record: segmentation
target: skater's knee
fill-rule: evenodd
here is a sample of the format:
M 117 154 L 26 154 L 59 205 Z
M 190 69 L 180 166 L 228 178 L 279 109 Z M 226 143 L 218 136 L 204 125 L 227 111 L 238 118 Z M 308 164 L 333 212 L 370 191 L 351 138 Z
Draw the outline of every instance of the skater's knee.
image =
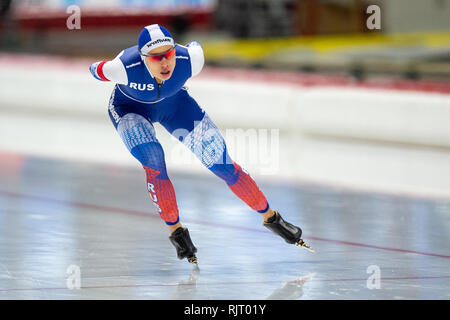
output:
M 135 147 L 147 143 L 153 142 L 157 142 L 155 130 L 152 124 L 146 119 L 141 115 L 132 113 L 128 113 L 122 117 L 117 127 L 117 130 L 121 138 L 125 144 L 127 148 L 131 151 Z
M 152 142 L 139 145 L 135 147 L 130 151 L 133 156 L 139 161 L 146 171 L 150 170 L 159 172 L 158 178 L 163 179 L 167 179 L 166 166 L 165 162 L 164 153 L 162 147 L 159 143 Z
M 248 174 L 240 165 L 235 162 L 227 155 L 227 161 L 222 164 L 216 164 L 210 168 L 211 171 L 226 182 L 228 186 L 232 186 L 238 181 L 240 177 L 248 176 Z
M 117 130 L 124 143 L 130 152 L 144 167 L 148 167 L 161 172 L 165 172 L 165 167 L 164 152 L 156 137 L 155 130 L 152 124 L 144 117 L 138 114 L 132 113 L 128 113 L 122 117 L 118 125 Z
M 225 171 L 227 175 L 226 181 L 227 183 L 230 187 L 234 185 L 239 179 L 248 179 L 249 175 L 247 171 L 243 169 L 240 165 L 235 162 L 231 160 L 230 160 L 232 164 L 228 166 L 227 165 L 227 170 Z
M 191 150 L 204 166 L 210 168 L 217 163 L 223 163 L 222 159 L 226 151 L 226 147 L 225 142 L 218 128 L 212 121 L 206 113 L 203 118 L 183 139 L 183 144 Z
M 232 185 L 238 180 L 239 176 L 238 172 L 233 164 L 214 164 L 210 169 L 214 174 L 226 182 L 227 185 Z

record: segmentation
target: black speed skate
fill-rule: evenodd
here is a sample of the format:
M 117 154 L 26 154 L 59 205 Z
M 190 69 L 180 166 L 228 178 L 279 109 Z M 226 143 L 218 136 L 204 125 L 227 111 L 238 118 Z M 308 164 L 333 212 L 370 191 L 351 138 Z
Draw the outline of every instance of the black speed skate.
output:
M 285 221 L 277 211 L 275 211 L 275 215 L 271 217 L 264 223 L 265 228 L 266 227 L 274 233 L 282 237 L 286 242 L 290 244 L 294 244 L 303 248 L 311 252 L 315 251 L 301 239 L 302 232 L 301 228 L 293 225 Z
M 169 238 L 171 242 L 175 247 L 177 252 L 177 255 L 179 259 L 187 258 L 188 262 L 197 265 L 198 262 L 195 254 L 197 251 L 197 249 L 192 242 L 187 228 L 180 227 L 174 231 Z

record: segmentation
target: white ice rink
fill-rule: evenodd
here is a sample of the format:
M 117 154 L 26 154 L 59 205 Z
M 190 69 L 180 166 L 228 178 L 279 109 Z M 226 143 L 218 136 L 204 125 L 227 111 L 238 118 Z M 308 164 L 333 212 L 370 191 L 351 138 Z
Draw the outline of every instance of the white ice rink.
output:
M 107 115 L 110 85 L 92 81 L 85 60 L 68 65 L 61 61 L 19 59 L 12 63 L 10 57 L 0 59 L 0 218 L 0 299 L 450 299 L 450 139 L 450 94 L 324 86 L 309 87 L 215 76 L 208 72 L 188 84 L 191 93 L 218 124 L 230 148 L 232 157 L 250 172 L 270 202 L 289 221 L 302 227 L 305 238 L 316 251 L 315 255 L 287 244 L 263 227 L 261 218 L 231 193 L 225 184 L 207 170 L 160 126 L 156 125 L 157 135 L 165 150 L 169 176 L 174 184 L 182 222 L 187 226 L 198 249 L 199 269 L 177 259 L 165 225 L 157 215 L 146 190 L 144 172 L 122 144 Z M 79 270 L 80 289 L 69 289 L 73 284 Z

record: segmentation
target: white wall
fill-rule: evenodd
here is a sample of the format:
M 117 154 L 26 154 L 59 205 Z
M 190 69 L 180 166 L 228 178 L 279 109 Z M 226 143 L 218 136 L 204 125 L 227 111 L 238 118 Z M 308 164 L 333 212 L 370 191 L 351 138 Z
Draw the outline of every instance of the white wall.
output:
M 450 0 L 373 0 L 365 0 L 369 4 L 378 4 L 382 9 L 382 14 L 381 18 L 383 31 L 390 33 L 405 32 L 450 31 Z
M 268 82 L 229 79 L 217 77 L 200 76 L 187 82 L 190 92 L 220 127 L 235 161 L 243 165 L 255 176 L 265 179 L 283 179 L 307 181 L 360 189 L 450 198 L 450 95 L 419 92 L 329 87 L 306 87 Z M 112 85 L 91 78 L 86 61 L 73 61 L 59 60 L 51 64 L 24 60 L 0 60 L 0 150 L 92 161 L 98 161 L 123 165 L 137 165 L 135 160 L 130 156 L 115 132 L 107 115 L 107 105 Z M 165 148 L 169 170 L 192 170 L 204 173 L 209 172 L 188 152 L 156 123 L 158 137 Z M 241 128 L 244 135 L 256 132 L 256 140 L 252 143 L 235 140 L 236 128 Z

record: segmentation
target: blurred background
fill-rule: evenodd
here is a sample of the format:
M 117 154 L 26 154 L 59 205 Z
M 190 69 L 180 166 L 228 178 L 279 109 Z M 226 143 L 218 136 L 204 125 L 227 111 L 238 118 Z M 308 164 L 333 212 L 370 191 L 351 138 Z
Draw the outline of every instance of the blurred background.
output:
M 179 0 L 162 1 L 142 0 L 15 0 L 1 0 L 1 47 L 4 51 L 39 53 L 59 55 L 112 57 L 123 48 L 135 44 L 137 35 L 142 27 L 150 23 L 158 23 L 168 27 L 181 44 L 197 38 L 204 46 L 208 65 L 278 69 L 312 72 L 350 74 L 359 78 L 374 75 L 427 79 L 439 79 L 448 80 L 450 73 L 448 62 L 449 52 L 450 5 L 448 0 L 396 0 L 392 1 L 370 0 Z M 79 29 L 68 29 L 67 23 L 72 11 L 67 9 L 72 5 L 79 6 L 81 17 Z M 380 9 L 378 28 L 368 29 L 367 21 L 371 15 L 366 9 L 374 4 Z
M 171 298 L 175 289 L 183 299 L 199 296 L 209 299 L 280 297 L 300 298 L 308 273 L 318 273 L 305 287 L 304 298 L 335 299 L 449 299 L 450 165 L 450 0 L 15 0 L 0 0 L 0 298 Z M 187 82 L 189 92 L 221 130 L 232 159 L 249 171 L 271 203 L 289 221 L 304 228 L 305 237 L 318 254 L 310 257 L 264 233 L 260 220 L 184 147 L 156 122 L 154 126 L 165 153 L 168 172 L 174 186 L 181 215 L 199 249 L 200 266 L 205 269 L 196 288 L 197 275 L 189 277 L 191 285 L 186 285 L 186 263 L 177 261 L 165 227 L 148 195 L 144 171 L 126 148 L 108 117 L 108 105 L 114 84 L 93 79 L 88 68 L 95 61 L 113 59 L 122 49 L 136 45 L 142 27 L 156 23 L 166 26 L 179 44 L 200 41 L 207 61 L 201 73 Z M 85 290 L 64 290 L 68 265 L 81 265 Z M 367 266 L 381 266 L 384 290 L 366 290 Z
M 241 154 L 241 162 L 256 174 L 274 178 L 296 179 L 355 188 L 445 197 L 450 197 L 450 18 L 450 0 L 277 0 L 175 0 L 165 1 L 143 0 L 1 0 L 0 32 L 0 147 L 3 151 L 136 165 L 112 130 L 106 111 L 112 84 L 96 82 L 89 74 L 88 67 L 94 61 L 112 59 L 124 48 L 135 45 L 140 31 L 145 25 L 156 23 L 166 26 L 181 45 L 197 39 L 202 45 L 207 60 L 202 74 L 188 82 L 191 93 L 225 133 L 229 129 L 262 130 L 272 133 L 273 145 L 268 145 L 269 157 L 260 157 L 261 149 L 243 148 L 255 156 Z M 187 169 L 175 155 L 167 159 L 174 169 Z M 170 136 L 161 130 L 160 139 L 172 148 Z M 229 144 L 237 149 L 236 143 L 229 137 Z

